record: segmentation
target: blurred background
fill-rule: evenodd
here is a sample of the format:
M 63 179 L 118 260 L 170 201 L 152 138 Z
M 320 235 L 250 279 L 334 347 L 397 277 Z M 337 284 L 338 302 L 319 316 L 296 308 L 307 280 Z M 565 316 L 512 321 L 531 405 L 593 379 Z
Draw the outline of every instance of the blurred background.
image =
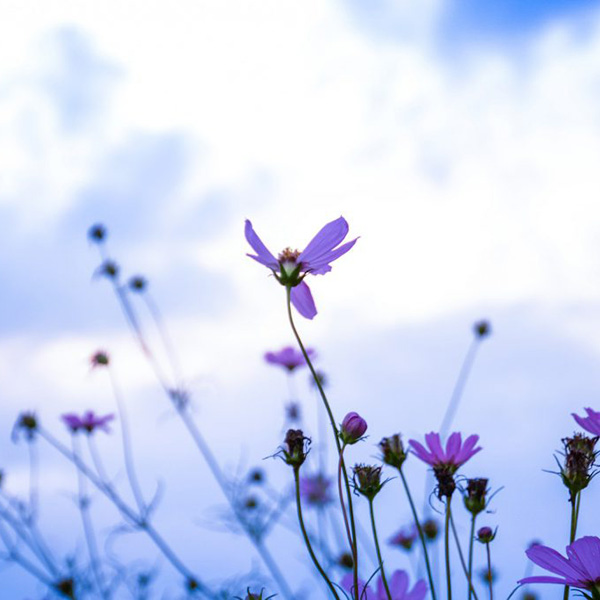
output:
M 274 254 L 287 246 L 302 249 L 321 226 L 343 214 L 358 244 L 325 276 L 310 281 L 319 312 L 313 322 L 297 318 L 305 342 L 317 350 L 337 419 L 354 409 L 369 421 L 369 439 L 353 449 L 350 461 L 372 461 L 380 438 L 398 431 L 412 438 L 438 428 L 478 318 L 490 319 L 493 334 L 482 344 L 453 429 L 480 435 L 483 449 L 464 469 L 465 475 L 489 477 L 492 489 L 504 488 L 481 523 L 499 528 L 494 548 L 499 596 L 505 597 L 527 568 L 523 550 L 534 538 L 561 549 L 568 543 L 569 502 L 555 470 L 553 455 L 576 426 L 570 415 L 586 406 L 600 409 L 599 205 L 600 173 L 600 5 L 588 0 L 419 0 L 328 0 L 296 2 L 285 0 L 51 2 L 0 0 L 0 215 L 2 310 L 0 320 L 0 445 L 5 489 L 16 496 L 28 492 L 26 444 L 10 442 L 13 425 L 21 410 L 34 410 L 44 425 L 68 442 L 60 414 L 92 409 L 101 414 L 116 411 L 106 375 L 90 369 L 89 356 L 99 348 L 108 350 L 131 416 L 136 460 L 148 496 L 160 480 L 166 488 L 155 519 L 180 553 L 212 582 L 252 571 L 258 560 L 249 543 L 217 523 L 224 499 L 139 352 L 106 279 L 92 277 L 101 260 L 85 234 L 93 222 L 107 225 L 109 250 L 125 275 L 144 274 L 175 344 L 199 426 L 228 474 L 259 464 L 278 487 L 289 485 L 292 476 L 283 463 L 267 459 L 281 443 L 288 390 L 284 373 L 265 364 L 263 354 L 294 342 L 286 320 L 284 292 L 260 265 L 247 258 L 242 224 L 247 217 Z M 84 551 L 83 536 L 74 505 L 75 473 L 55 452 L 41 451 L 41 526 L 52 545 L 66 554 Z M 305 549 L 285 528 L 268 542 L 297 587 L 311 585 Z M 177 598 L 179 579 L 141 535 L 117 539 L 115 552 L 158 565 L 165 598 Z M 410 516 L 395 480 L 381 492 L 379 520 L 384 539 Z M 42 598 L 45 590 L 13 564 L 2 572 L 3 598 Z M 316 400 L 303 371 L 295 377 L 307 430 L 314 429 Z M 599 535 L 594 484 L 582 500 L 580 533 Z M 124 482 L 117 436 L 98 433 L 98 440 L 120 483 Z M 98 495 L 91 502 L 100 531 L 106 532 L 115 516 Z M 424 467 L 413 460 L 406 470 L 421 491 Z M 386 547 L 388 565 L 406 568 L 407 556 Z M 539 587 L 539 598 L 556 597 L 563 590 Z M 459 529 L 465 535 L 468 520 L 460 512 Z

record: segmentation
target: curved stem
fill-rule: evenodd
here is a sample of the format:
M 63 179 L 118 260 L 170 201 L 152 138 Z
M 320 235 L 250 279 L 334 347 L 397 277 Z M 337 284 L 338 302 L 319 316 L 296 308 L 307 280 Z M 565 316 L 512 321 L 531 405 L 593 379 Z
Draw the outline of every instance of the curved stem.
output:
M 471 521 L 468 556 L 468 579 L 470 583 L 472 580 L 472 575 L 473 555 L 475 534 L 476 520 L 476 514 L 472 514 Z M 472 594 L 471 584 L 468 587 L 468 600 L 471 600 Z
M 296 496 L 297 512 L 300 526 L 303 537 L 313 563 L 324 580 L 335 598 L 339 600 L 339 596 L 336 590 L 328 576 L 320 564 L 314 552 L 308 535 L 304 523 L 301 505 L 301 500 L 299 480 L 299 469 L 294 467 L 295 490 Z
M 342 448 L 339 437 L 339 432 L 328 400 L 321 383 L 303 343 L 296 328 L 293 317 L 291 307 L 291 288 L 286 286 L 287 313 L 289 322 L 300 349 L 312 375 L 328 415 L 338 453 L 340 457 L 340 466 L 344 479 L 348 504 L 348 508 L 351 533 L 351 545 L 354 550 L 354 564 L 353 568 L 354 580 L 354 586 L 358 597 L 358 559 L 356 530 L 351 491 L 347 472 L 342 455 Z
M 449 533 L 449 529 L 451 512 L 450 508 L 451 498 L 447 496 L 446 500 L 445 523 L 445 560 L 446 572 L 447 592 L 447 596 L 448 600 L 452 600 L 451 578 L 450 563 Z
M 369 505 L 372 528 L 373 534 L 381 575 L 382 580 L 388 599 L 389 600 L 393 600 L 390 591 L 385 573 L 384 566 L 377 534 L 375 518 L 374 513 L 374 503 L 372 498 L 369 498 Z
M 436 600 L 435 588 L 428 553 L 425 537 L 417 514 L 415 505 L 405 476 L 402 469 L 398 469 L 403 486 L 410 506 L 415 524 L 416 525 L 424 556 L 429 584 L 432 598 L 432 600 Z

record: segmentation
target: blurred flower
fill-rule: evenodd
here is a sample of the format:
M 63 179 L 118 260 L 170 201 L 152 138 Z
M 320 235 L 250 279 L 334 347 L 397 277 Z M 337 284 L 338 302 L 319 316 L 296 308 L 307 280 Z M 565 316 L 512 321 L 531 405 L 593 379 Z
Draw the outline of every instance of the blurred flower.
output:
M 15 442 L 17 438 L 16 435 L 19 431 L 24 432 L 27 440 L 32 440 L 38 427 L 38 421 L 35 413 L 26 411 L 20 414 L 14 427 L 12 437 Z
M 146 290 L 148 283 L 146 279 L 142 276 L 134 276 L 129 279 L 128 284 L 129 287 L 132 291 L 140 293 Z
M 423 461 L 433 467 L 446 467 L 453 473 L 466 462 L 475 454 L 481 450 L 481 447 L 474 448 L 479 438 L 477 435 L 472 435 L 467 438 L 463 445 L 461 434 L 457 432 L 451 434 L 448 439 L 445 451 L 442 447 L 440 435 L 432 432 L 425 436 L 425 440 L 428 447 L 429 451 L 418 441 L 411 439 L 409 442 L 414 454 Z
M 353 469 L 353 478 L 355 490 L 370 500 L 372 500 L 379 493 L 385 482 L 381 482 L 381 473 L 382 467 L 378 467 L 370 465 L 358 464 Z
M 439 531 L 439 525 L 437 521 L 433 518 L 429 518 L 423 522 L 422 527 L 423 533 L 427 541 L 434 541 L 438 537 Z
M 256 484 L 260 484 L 265 480 L 265 474 L 262 468 L 254 468 L 249 472 L 248 476 L 248 480 L 252 483 Z
M 96 271 L 96 275 L 100 276 L 104 276 L 110 279 L 117 279 L 119 272 L 119 267 L 117 263 L 111 260 L 107 259 L 100 266 Z
M 90 358 L 90 362 L 93 368 L 101 366 L 107 366 L 109 363 L 109 358 L 108 354 L 104 351 L 96 351 Z
M 403 527 L 388 540 L 388 545 L 399 547 L 405 550 L 410 551 L 413 547 L 418 535 L 418 531 L 415 524 L 413 523 L 404 527 Z
M 488 479 L 484 478 L 474 478 L 470 479 L 467 479 L 466 493 L 464 497 L 464 504 L 467 510 L 474 516 L 483 511 L 486 507 L 486 500 Z
M 349 570 L 353 568 L 354 563 L 352 554 L 348 552 L 343 552 L 338 558 L 336 562 L 341 567 Z
M 483 543 L 489 543 L 495 538 L 496 532 L 489 527 L 485 526 L 480 528 L 477 532 L 477 540 Z
M 310 506 L 321 507 L 326 505 L 332 501 L 332 497 L 330 491 L 332 484 L 332 480 L 326 475 L 322 473 L 316 473 L 318 474 L 305 476 L 300 479 L 300 492 L 305 502 Z
M 488 320 L 481 320 L 474 323 L 473 327 L 473 331 L 476 337 L 481 338 L 488 337 L 491 333 L 491 326 Z
M 384 438 L 380 441 L 379 446 L 382 452 L 382 461 L 387 464 L 400 470 L 407 457 L 407 455 L 402 442 L 400 434 L 395 434 Z
M 115 418 L 114 414 L 109 414 L 102 417 L 95 415 L 93 411 L 88 411 L 81 417 L 73 413 L 66 414 L 61 417 L 64 423 L 70 428 L 73 433 L 83 430 L 91 434 L 95 429 L 101 429 L 106 432 L 111 432 L 107 424 Z
M 276 352 L 266 352 L 264 358 L 267 363 L 281 366 L 291 372 L 300 367 L 306 366 L 306 362 L 302 353 L 290 346 L 287 346 Z M 306 349 L 308 355 L 311 359 L 316 355 L 315 351 L 311 347 Z
M 570 490 L 571 494 L 576 494 L 587 487 L 592 478 L 596 474 L 592 470 L 596 457 L 595 445 L 599 438 L 597 437 L 591 438 L 581 434 L 576 434 L 572 437 L 563 438 L 565 461 L 560 473 L 564 484 Z
M 555 550 L 541 545 L 533 545 L 525 553 L 532 562 L 555 574 L 560 577 L 544 576 L 532 576 L 519 580 L 518 584 L 533 583 L 554 583 L 568 586 L 591 592 L 593 599 L 600 598 L 600 538 L 593 536 L 583 536 L 566 547 L 566 558 Z
M 97 243 L 103 242 L 107 235 L 106 227 L 102 224 L 94 224 L 89 228 L 88 233 L 88 237 L 90 241 Z
M 410 591 L 409 588 L 409 578 L 407 573 L 401 570 L 397 570 L 387 579 L 392 600 L 424 600 L 428 590 L 427 586 L 423 580 L 419 580 Z M 363 581 L 359 579 L 359 597 L 363 600 L 389 600 L 381 576 L 378 577 L 376 588 L 376 592 L 373 592 Z M 352 594 L 353 591 L 353 574 L 349 573 L 342 578 L 341 587 Z
M 344 418 L 341 425 L 340 438 L 344 444 L 354 444 L 363 436 L 367 429 L 367 422 L 355 412 L 349 412 Z
M 287 403 L 285 407 L 286 417 L 290 422 L 301 421 L 301 405 L 297 402 L 293 401 L 288 403 Z
M 56 582 L 53 587 L 62 595 L 67 598 L 75 599 L 75 583 L 73 578 L 65 578 Z
M 321 387 L 324 388 L 328 385 L 328 378 L 324 371 L 318 370 L 314 373 L 316 373 L 316 379 Z M 310 379 L 309 377 L 309 382 L 314 388 L 318 388 L 317 382 L 311 373 Z
M 308 453 L 308 447 L 311 441 L 303 434 L 302 430 L 289 429 L 286 434 L 284 441 L 284 445 L 280 448 L 280 452 L 277 454 L 282 454 L 285 463 L 297 469 L 303 464 Z
M 578 424 L 584 429 L 590 433 L 594 435 L 600 436 L 600 412 L 595 411 L 590 408 L 586 408 L 587 417 L 583 417 L 579 416 L 574 413 L 572 415 Z
M 310 289 L 303 279 L 308 274 L 321 275 L 331 271 L 330 263 L 345 254 L 355 244 L 356 239 L 339 246 L 348 233 L 348 225 L 344 218 L 340 217 L 324 226 L 309 243 L 303 251 L 294 250 L 287 248 L 282 251 L 277 258 L 269 251 L 255 232 L 250 221 L 246 219 L 245 226 L 245 238 L 257 255 L 247 255 L 270 269 L 281 284 L 291 289 L 291 302 L 302 316 L 312 320 L 317 313 Z

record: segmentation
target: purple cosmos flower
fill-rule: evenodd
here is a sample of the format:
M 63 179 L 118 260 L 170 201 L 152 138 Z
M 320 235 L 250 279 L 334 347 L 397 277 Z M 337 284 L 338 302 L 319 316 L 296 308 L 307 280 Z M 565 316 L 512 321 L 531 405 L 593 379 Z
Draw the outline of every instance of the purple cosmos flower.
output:
M 560 577 L 544 576 L 532 576 L 519 580 L 519 584 L 532 583 L 553 583 L 570 586 L 591 592 L 592 598 L 600 598 L 600 538 L 593 536 L 586 536 L 576 540 L 566 547 L 566 558 L 555 550 L 545 546 L 537 544 L 530 547 L 526 552 L 529 559 L 536 564 L 555 574 Z
M 572 415 L 576 421 L 582 428 L 596 436 L 600 436 L 600 412 L 595 411 L 590 408 L 586 408 L 587 417 L 582 417 L 572 413 Z
M 291 346 L 287 346 L 276 352 L 266 352 L 264 356 L 266 362 L 270 364 L 282 366 L 290 372 L 294 371 L 295 369 L 306 365 L 306 362 L 302 353 Z M 315 355 L 315 351 L 311 347 L 306 349 L 309 358 L 313 358 Z
M 340 435 L 344 443 L 349 444 L 355 443 L 363 436 L 367 429 L 367 422 L 355 412 L 349 412 L 344 418 L 341 425 Z
M 406 572 L 401 570 L 396 570 L 388 579 L 388 583 L 391 595 L 393 600 L 424 600 L 428 590 L 427 586 L 423 580 L 419 580 L 409 592 L 409 578 Z M 381 576 L 377 580 L 376 590 L 375 592 L 359 579 L 359 586 L 360 592 L 359 597 L 363 600 L 387 600 L 388 597 Z M 353 590 L 353 575 L 349 573 L 342 578 L 341 586 L 351 594 Z
M 425 441 L 429 449 L 428 451 L 422 444 L 412 438 L 409 442 L 414 454 L 423 461 L 433 467 L 444 467 L 453 473 L 474 455 L 482 449 L 481 447 L 474 448 L 479 438 L 477 435 L 470 435 L 463 444 L 461 434 L 457 432 L 451 434 L 448 439 L 445 451 L 442 446 L 439 434 L 431 432 L 425 436 Z
M 102 417 L 95 415 L 93 411 L 88 411 L 81 417 L 73 413 L 62 415 L 63 422 L 70 428 L 73 433 L 83 430 L 91 434 L 96 428 L 101 429 L 106 432 L 111 432 L 107 424 L 115 418 L 114 414 L 109 414 Z
M 389 545 L 401 548 L 407 551 L 411 550 L 418 536 L 418 531 L 416 525 L 413 523 L 398 530 L 388 541 Z
M 270 269 L 281 284 L 291 288 L 291 302 L 302 316 L 311 319 L 318 313 L 309 287 L 303 280 L 306 274 L 321 275 L 331 271 L 330 263 L 337 259 L 350 250 L 358 238 L 344 244 L 339 245 L 347 235 L 349 227 L 345 219 L 341 217 L 324 226 L 309 243 L 303 251 L 293 250 L 289 248 L 284 249 L 276 258 L 267 248 L 255 232 L 250 221 L 246 219 L 245 226 L 245 238 L 256 253 L 247 255 Z
M 323 473 L 316 473 L 318 474 L 305 476 L 300 479 L 300 492 L 305 502 L 309 505 L 317 507 L 323 507 L 332 501 L 331 490 L 332 480 Z

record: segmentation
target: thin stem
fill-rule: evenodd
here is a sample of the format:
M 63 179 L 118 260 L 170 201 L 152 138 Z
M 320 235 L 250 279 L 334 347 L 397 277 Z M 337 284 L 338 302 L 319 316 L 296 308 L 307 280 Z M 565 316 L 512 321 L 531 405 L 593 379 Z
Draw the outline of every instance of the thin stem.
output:
M 472 583 L 472 579 L 469 574 L 467 568 L 457 532 L 452 514 L 450 516 L 450 524 L 452 529 L 453 535 L 458 552 L 462 568 L 468 583 L 469 588 L 474 598 L 474 600 L 478 600 L 478 598 L 474 587 Z
M 471 521 L 468 556 L 468 578 L 469 582 L 472 581 L 472 575 L 473 555 L 475 534 L 476 520 L 476 514 L 472 514 Z M 471 600 L 472 594 L 471 586 L 469 584 L 468 589 L 468 600 Z
M 447 596 L 448 600 L 452 599 L 451 581 L 450 560 L 449 535 L 449 529 L 451 512 L 450 509 L 451 498 L 447 496 L 446 500 L 445 529 L 445 560 L 446 572 L 447 592 Z
M 354 550 L 354 556 L 353 575 L 355 591 L 358 600 L 358 559 L 356 530 L 351 491 L 348 475 L 343 461 L 342 452 L 342 446 L 340 442 L 338 429 L 328 400 L 320 380 L 316 372 L 295 325 L 291 308 L 291 288 L 286 286 L 286 290 L 287 310 L 289 322 L 295 337 L 314 380 L 328 415 L 331 426 L 333 432 L 337 450 L 340 457 L 340 465 L 344 480 L 346 491 L 351 532 L 351 544 Z
M 297 511 L 301 531 L 310 556 L 315 566 L 329 588 L 335 599 L 340 600 L 336 590 L 328 576 L 320 564 L 314 552 L 308 535 L 304 523 L 301 505 L 301 500 L 299 478 L 299 468 L 294 468 L 295 487 Z
M 374 511 L 374 505 L 373 498 L 369 498 L 369 503 L 370 515 L 374 540 L 378 559 L 381 576 L 388 599 L 389 600 L 393 600 L 390 591 L 385 573 L 383 560 L 378 539 Z
M 342 487 L 343 453 L 346 446 L 345 444 L 341 447 L 338 464 L 338 491 L 345 527 L 348 540 L 353 561 L 354 581 L 354 593 L 357 600 L 359 600 L 358 578 L 356 570 L 356 565 L 357 549 L 355 543 L 356 538 L 352 534 L 346 509 L 344 500 L 344 496 Z
M 490 600 L 493 600 L 493 583 L 492 579 L 491 560 L 491 556 L 490 545 L 488 541 L 486 544 L 487 557 L 488 571 L 488 580 L 489 586 Z
M 435 588 L 428 553 L 426 542 L 422 527 L 417 514 L 415 505 L 405 476 L 402 469 L 398 469 L 403 486 L 410 506 L 415 524 L 416 525 L 424 556 L 432 600 L 436 600 Z
M 90 559 L 90 564 L 93 576 L 99 593 L 102 598 L 108 598 L 109 594 L 104 586 L 102 577 L 100 571 L 100 563 L 99 556 L 95 534 L 89 511 L 89 504 L 90 500 L 86 492 L 86 479 L 80 470 L 76 468 L 78 483 L 78 504 L 81 516 L 87 546 Z M 76 440 L 76 434 L 72 434 L 72 450 L 74 456 L 79 456 L 78 440 Z
M 581 491 L 574 493 L 570 493 L 571 509 L 570 534 L 570 544 L 572 544 L 575 539 L 576 535 L 579 511 L 580 505 L 581 495 Z M 568 600 L 569 596 L 569 586 L 567 585 L 564 589 L 563 600 Z

